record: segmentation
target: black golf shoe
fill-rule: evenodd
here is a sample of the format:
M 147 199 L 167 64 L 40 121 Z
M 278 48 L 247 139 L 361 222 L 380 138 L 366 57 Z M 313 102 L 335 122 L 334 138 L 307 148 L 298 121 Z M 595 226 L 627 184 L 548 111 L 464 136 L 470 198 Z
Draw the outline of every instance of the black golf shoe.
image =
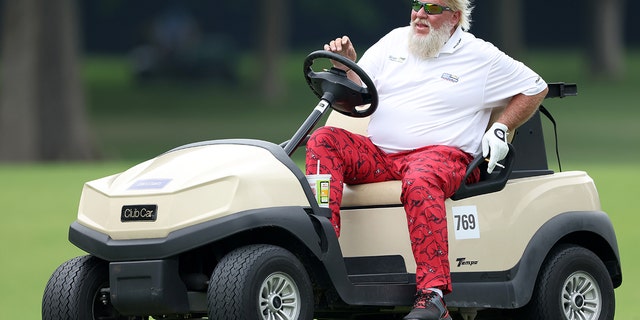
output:
M 427 290 L 425 291 L 418 291 L 416 294 L 416 299 L 413 308 L 409 314 L 402 319 L 406 320 L 452 320 L 452 319 L 447 309 L 444 301 L 438 293 Z

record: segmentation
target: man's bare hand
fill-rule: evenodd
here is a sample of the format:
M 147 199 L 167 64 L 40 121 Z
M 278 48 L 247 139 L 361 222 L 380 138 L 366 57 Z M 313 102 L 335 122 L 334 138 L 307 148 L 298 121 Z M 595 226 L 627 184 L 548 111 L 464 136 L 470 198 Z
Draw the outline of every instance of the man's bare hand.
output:
M 343 36 L 343 37 L 335 39 L 324 45 L 324 50 L 330 51 L 341 55 L 355 62 L 357 58 L 357 54 L 352 42 L 348 36 Z M 339 68 L 345 70 L 348 68 L 340 63 L 333 61 L 332 60 L 334 67 Z

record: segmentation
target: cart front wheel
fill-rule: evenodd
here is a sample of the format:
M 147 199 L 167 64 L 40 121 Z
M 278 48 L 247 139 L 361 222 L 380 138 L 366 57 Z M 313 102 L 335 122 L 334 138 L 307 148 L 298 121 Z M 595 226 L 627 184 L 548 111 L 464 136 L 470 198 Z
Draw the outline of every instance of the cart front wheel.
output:
M 72 320 L 111 320 L 148 319 L 145 317 L 125 317 L 120 315 L 110 303 L 109 294 L 105 289 L 109 287 L 109 278 L 108 263 L 93 256 L 80 256 L 65 262 L 56 269 L 50 278 L 45 288 L 42 303 L 42 320 L 51 320 L 65 319 Z
M 308 276 L 303 266 L 293 254 L 280 247 L 269 245 L 252 245 L 239 248 L 226 255 L 215 268 L 212 274 L 207 294 L 209 314 L 209 319 L 258 319 L 309 320 L 313 318 L 313 304 L 311 284 Z

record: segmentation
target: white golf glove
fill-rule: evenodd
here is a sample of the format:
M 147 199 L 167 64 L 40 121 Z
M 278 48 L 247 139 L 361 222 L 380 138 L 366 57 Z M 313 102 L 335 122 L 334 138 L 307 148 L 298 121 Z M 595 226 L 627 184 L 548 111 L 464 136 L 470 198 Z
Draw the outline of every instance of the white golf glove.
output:
M 484 135 L 482 139 L 482 152 L 484 157 L 490 156 L 487 171 L 490 175 L 494 169 L 498 161 L 503 160 L 506 156 L 509 150 L 507 142 L 507 133 L 508 129 L 507 126 L 501 123 L 495 122 Z

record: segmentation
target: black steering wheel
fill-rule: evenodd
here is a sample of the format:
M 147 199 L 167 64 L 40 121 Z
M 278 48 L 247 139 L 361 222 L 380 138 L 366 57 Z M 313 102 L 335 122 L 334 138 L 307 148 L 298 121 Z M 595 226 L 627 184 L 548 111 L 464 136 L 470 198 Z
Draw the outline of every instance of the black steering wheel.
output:
M 304 75 L 308 85 L 319 98 L 327 100 L 333 109 L 343 114 L 354 117 L 365 117 L 371 115 L 376 109 L 378 105 L 378 95 L 374 84 L 370 77 L 354 62 L 347 58 L 333 52 L 324 50 L 319 50 L 308 55 L 304 62 Z M 327 58 L 341 63 L 359 76 L 365 86 L 360 86 L 347 78 L 347 73 L 343 70 L 333 67 L 329 70 L 325 70 L 318 72 L 313 71 L 311 67 L 317 58 Z

